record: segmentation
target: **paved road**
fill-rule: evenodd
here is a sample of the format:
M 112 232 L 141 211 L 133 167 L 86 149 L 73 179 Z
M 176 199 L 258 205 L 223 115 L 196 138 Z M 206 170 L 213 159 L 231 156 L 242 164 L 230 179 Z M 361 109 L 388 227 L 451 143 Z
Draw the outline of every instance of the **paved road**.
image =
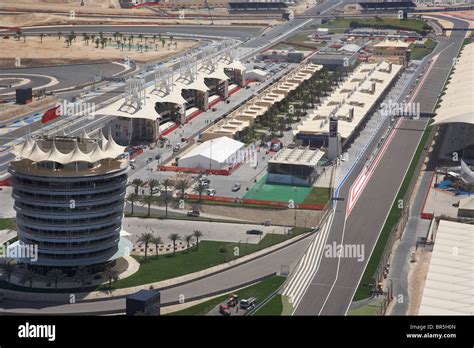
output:
M 4 78 L 10 76 L 17 76 L 20 74 L 27 74 L 44 75 L 42 76 L 24 76 L 32 81 L 31 82 L 21 87 L 39 87 L 49 83 L 50 79 L 46 78 L 48 76 L 58 79 L 59 83 L 53 86 L 45 88 L 47 91 L 52 90 L 56 90 L 90 82 L 90 77 L 97 75 L 104 76 L 111 76 L 123 71 L 124 67 L 118 64 L 110 63 L 90 63 L 86 64 L 78 64 L 54 66 L 31 68 L 20 68 L 0 69 L 0 77 Z M 0 91 L 0 95 L 14 92 L 14 89 L 5 89 Z M 14 97 L 14 95 L 10 95 L 10 97 Z
M 162 303 L 167 303 L 177 301 L 180 295 L 184 295 L 186 299 L 188 299 L 227 289 L 244 283 L 276 272 L 280 272 L 282 265 L 289 266 L 291 271 L 295 265 L 295 262 L 301 255 L 307 247 L 307 240 L 303 239 L 285 248 L 263 257 L 215 275 L 183 285 L 161 291 L 161 297 Z M 120 299 L 108 300 L 97 302 L 79 302 L 75 304 L 62 304 L 33 301 L 31 302 L 6 300 L 1 303 L 0 312 L 8 313 L 39 314 L 45 315 L 52 314 L 84 313 L 97 314 L 102 311 L 111 310 L 125 310 L 125 299 Z
M 317 273 L 313 278 L 309 287 L 295 311 L 295 315 L 338 315 L 345 314 L 349 306 L 382 227 L 400 186 L 426 124 L 426 120 L 403 120 L 385 154 L 381 160 L 371 179 L 348 217 L 345 212 L 345 202 L 338 202 L 336 206 L 335 217 L 328 236 L 327 244 L 361 245 L 365 247 L 365 258 L 361 263 L 354 258 L 345 258 L 323 257 Z M 464 32 L 442 41 L 433 54 L 441 53 L 415 101 L 421 103 L 421 110 L 431 112 L 436 104 L 437 97 L 443 86 L 453 59 L 457 54 L 459 48 L 462 43 Z M 341 188 L 339 196 L 347 198 L 349 190 L 360 169 L 357 169 L 349 177 Z M 467 26 L 466 22 L 455 20 L 457 26 Z

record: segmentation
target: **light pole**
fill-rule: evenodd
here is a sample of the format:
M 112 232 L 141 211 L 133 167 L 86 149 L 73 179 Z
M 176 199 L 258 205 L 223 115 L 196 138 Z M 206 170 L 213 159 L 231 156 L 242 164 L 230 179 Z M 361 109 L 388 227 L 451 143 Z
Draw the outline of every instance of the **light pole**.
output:
M 212 169 L 212 147 L 213 141 L 211 138 L 210 143 L 210 149 L 209 164 L 209 171 L 213 170 Z
M 295 211 L 294 216 L 294 227 L 296 227 L 297 217 L 297 188 L 295 187 L 293 187 L 294 191 L 294 198 L 295 196 L 294 203 L 294 207 Z

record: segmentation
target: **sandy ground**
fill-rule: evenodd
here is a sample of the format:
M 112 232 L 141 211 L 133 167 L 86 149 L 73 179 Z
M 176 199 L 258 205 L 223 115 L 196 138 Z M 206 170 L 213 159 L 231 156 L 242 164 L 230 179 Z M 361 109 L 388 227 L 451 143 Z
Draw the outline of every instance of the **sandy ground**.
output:
M 427 275 L 432 254 L 432 252 L 423 250 L 423 248 L 419 248 L 416 254 L 416 262 L 411 262 L 408 277 L 408 292 L 410 300 L 409 307 L 407 315 L 416 315 L 418 314 Z
M 136 9 L 121 9 L 117 0 L 85 0 L 85 6 L 79 6 L 79 0 L 2 0 L 0 3 L 0 11 L 25 12 L 29 14 L 10 15 L 6 12 L 0 16 L 0 26 L 7 26 L 11 27 L 20 26 L 52 25 L 71 24 L 103 24 L 134 23 L 179 24 L 211 24 L 211 20 L 199 20 L 186 18 L 186 16 L 199 15 L 209 16 L 209 11 L 204 9 L 184 9 L 184 19 L 173 18 L 165 19 L 160 16 L 154 11 L 144 7 Z M 228 16 L 230 12 L 225 8 L 213 8 L 211 12 L 214 24 L 225 25 L 237 24 L 258 25 L 264 26 L 270 24 L 275 24 L 280 21 L 262 19 L 261 23 L 256 23 L 255 19 L 218 19 L 219 16 Z M 77 17 L 71 18 L 63 14 L 74 10 Z M 163 10 L 173 15 L 178 15 L 180 12 L 167 9 Z M 120 18 L 120 15 L 129 16 L 140 16 L 136 18 Z M 96 15 L 104 15 L 104 17 L 87 17 L 87 14 Z M 305 0 L 310 3 L 316 0 Z M 108 18 L 107 15 L 114 16 L 114 18 Z
M 121 24 L 137 24 L 149 25 L 153 24 L 160 25 L 175 25 L 179 24 L 186 25 L 215 25 L 240 25 L 265 26 L 282 22 L 274 19 L 262 19 L 261 21 L 240 19 L 231 20 L 227 19 L 219 19 L 213 18 L 213 21 L 205 19 L 164 19 L 160 17 L 129 18 L 87 17 L 78 17 L 71 19 L 65 16 L 41 13 L 27 13 L 29 14 L 9 15 L 0 15 L 0 26 L 13 27 L 23 27 L 47 25 L 66 25 L 70 24 L 77 25 L 93 25 L 102 24 L 106 25 Z
M 0 104 L 0 121 L 5 121 L 12 120 L 16 118 L 21 115 L 30 114 L 48 107 L 51 106 L 51 107 L 55 105 L 57 101 L 57 97 L 49 96 L 38 100 L 34 97 L 32 103 L 25 105 L 10 104 L 6 105 Z
M 305 0 L 295 4 L 294 6 L 290 6 L 289 9 L 294 11 L 295 16 L 304 12 L 310 7 L 314 6 L 318 1 L 314 0 Z
M 0 10 L 35 10 L 39 12 L 50 12 L 54 11 L 61 12 L 73 10 L 77 12 L 86 13 L 115 14 L 131 13 L 136 14 L 148 14 L 153 12 L 145 8 L 135 9 L 122 9 L 119 4 L 119 0 L 84 0 L 84 6 L 80 6 L 80 0 L 2 0 L 0 3 Z
M 147 44 L 149 47 L 147 53 L 145 47 L 145 41 L 135 37 L 131 47 L 129 47 L 128 42 L 124 44 L 123 51 L 121 45 L 117 49 L 117 44 L 113 41 L 102 49 L 100 43 L 97 49 L 95 44 L 90 40 L 88 46 L 81 35 L 77 35 L 76 42 L 73 42 L 71 47 L 67 47 L 65 42 L 64 35 L 70 33 L 64 33 L 60 40 L 57 35 L 51 36 L 44 36 L 42 44 L 39 36 L 29 36 L 24 40 L 22 37 L 19 41 L 11 36 L 8 40 L 4 37 L 0 39 L 0 44 L 2 48 L 0 51 L 0 67 L 15 67 L 15 58 L 21 58 L 21 66 L 33 66 L 70 63 L 75 62 L 108 61 L 122 61 L 127 57 L 132 60 L 139 62 L 147 62 L 156 61 L 181 52 L 198 45 L 198 42 L 193 40 L 179 40 L 173 39 L 173 44 L 169 46 L 170 41 L 168 37 L 162 37 L 165 41 L 164 48 L 157 36 L 155 44 L 152 38 L 148 39 Z M 137 44 L 143 45 L 143 51 L 137 51 Z

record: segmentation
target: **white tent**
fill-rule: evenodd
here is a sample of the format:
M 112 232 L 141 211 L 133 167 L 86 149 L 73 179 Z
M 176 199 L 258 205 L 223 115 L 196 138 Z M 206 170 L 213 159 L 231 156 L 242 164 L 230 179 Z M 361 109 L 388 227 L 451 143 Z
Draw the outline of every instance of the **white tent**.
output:
M 217 170 L 225 168 L 231 163 L 233 163 L 237 155 L 238 151 L 244 148 L 244 143 L 235 140 L 224 136 L 222 137 L 206 141 L 185 154 L 179 159 L 178 164 L 181 167 L 188 167 Z

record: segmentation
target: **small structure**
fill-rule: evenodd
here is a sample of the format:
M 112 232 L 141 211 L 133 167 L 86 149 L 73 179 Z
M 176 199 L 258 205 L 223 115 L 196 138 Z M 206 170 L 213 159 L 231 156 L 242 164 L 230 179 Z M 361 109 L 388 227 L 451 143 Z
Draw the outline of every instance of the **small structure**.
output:
M 378 62 L 385 61 L 400 65 L 406 66 L 410 59 L 410 52 L 411 52 L 409 48 L 410 44 L 401 40 L 385 40 L 379 43 L 378 43 L 373 46 L 373 55 L 371 58 L 371 62 Z
M 474 195 L 462 198 L 459 203 L 458 212 L 458 217 L 467 218 L 474 218 Z
M 285 184 L 303 186 L 311 186 L 317 178 L 317 173 L 316 168 L 319 161 L 320 161 L 324 154 L 321 150 L 314 150 L 307 148 L 285 148 L 275 154 L 268 162 L 268 170 L 267 183 Z
M 218 138 L 209 140 L 201 144 L 178 159 L 178 167 L 196 168 L 200 168 L 208 170 L 219 170 L 231 166 L 238 161 L 238 152 L 244 148 L 244 143 L 238 141 L 225 136 L 223 136 Z
M 160 308 L 161 296 L 159 291 L 147 290 L 141 290 L 129 296 L 126 299 L 126 315 L 133 315 L 156 316 L 160 316 Z

